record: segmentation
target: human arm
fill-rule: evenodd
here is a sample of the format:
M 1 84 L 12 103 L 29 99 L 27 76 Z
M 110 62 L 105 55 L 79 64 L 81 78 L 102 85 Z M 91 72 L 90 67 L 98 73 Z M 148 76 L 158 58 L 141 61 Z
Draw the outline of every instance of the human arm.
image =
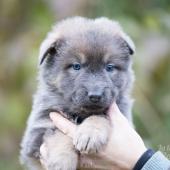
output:
M 124 169 L 128 170 L 133 169 L 135 165 L 140 159 L 144 152 L 148 151 L 147 150 L 141 138 L 137 133 L 130 125 L 128 121 L 121 113 L 118 108 L 116 104 L 113 104 L 110 109 L 108 113 L 109 118 L 111 123 L 111 128 L 110 137 L 108 143 L 104 149 L 95 155 L 81 155 L 80 158 L 80 166 L 84 166 L 82 165 L 89 162 L 92 169 L 97 167 L 98 169 L 102 169 L 105 167 L 110 170 L 111 169 Z M 74 134 L 76 130 L 77 126 L 72 123 L 58 114 L 54 113 L 53 112 L 50 116 L 56 126 L 65 134 L 71 138 L 73 138 Z M 155 153 L 147 160 L 143 166 L 142 170 L 153 170 L 149 168 L 158 158 L 165 161 L 165 157 L 163 160 L 160 155 L 161 154 Z M 167 165 L 161 165 L 161 161 L 157 166 L 157 167 L 162 166 L 166 166 L 167 168 Z M 168 160 L 165 162 L 168 163 Z M 156 168 L 159 169 L 161 168 Z M 152 169 L 155 170 L 157 169 Z

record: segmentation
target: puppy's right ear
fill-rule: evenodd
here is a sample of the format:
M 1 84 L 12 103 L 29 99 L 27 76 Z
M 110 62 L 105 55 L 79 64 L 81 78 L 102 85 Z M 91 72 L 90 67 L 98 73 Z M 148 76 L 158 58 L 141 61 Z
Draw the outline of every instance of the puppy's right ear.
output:
M 59 39 L 49 45 L 49 42 L 45 41 L 43 42 L 40 48 L 39 63 L 41 66 L 42 64 L 46 58 L 51 57 L 57 56 L 58 54 L 59 49 L 63 43 L 63 40 Z
M 40 65 L 43 63 L 46 58 L 52 56 L 56 54 L 57 50 L 55 46 L 55 43 L 51 45 L 43 55 L 40 59 Z

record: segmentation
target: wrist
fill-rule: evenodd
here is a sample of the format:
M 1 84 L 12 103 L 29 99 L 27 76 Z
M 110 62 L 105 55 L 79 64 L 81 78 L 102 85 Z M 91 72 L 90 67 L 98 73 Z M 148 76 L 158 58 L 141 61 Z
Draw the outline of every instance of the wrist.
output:
M 133 170 L 141 170 L 148 160 L 152 157 L 155 152 L 151 149 L 149 149 L 145 151 L 138 160 L 133 168 Z
M 148 149 L 144 146 L 142 147 L 139 148 L 141 149 L 136 149 L 132 148 L 130 148 L 136 152 L 134 153 L 130 153 L 127 155 L 127 159 L 125 159 L 124 167 L 123 165 L 122 168 L 124 168 L 128 170 L 132 170 L 138 161 L 141 157 L 147 150 Z

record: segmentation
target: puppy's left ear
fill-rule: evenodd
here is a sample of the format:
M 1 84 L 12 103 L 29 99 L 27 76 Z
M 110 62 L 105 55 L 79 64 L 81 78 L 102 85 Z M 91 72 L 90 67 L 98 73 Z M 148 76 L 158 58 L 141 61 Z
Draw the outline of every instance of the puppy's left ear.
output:
M 132 55 L 133 55 L 135 51 L 134 52 L 134 48 L 133 50 L 131 46 L 128 46 L 130 45 L 126 42 L 127 43 L 127 47 L 129 51 L 129 54 Z
M 125 46 L 126 45 L 129 51 L 129 54 L 132 55 L 135 53 L 135 46 L 133 41 L 132 40 L 127 34 L 124 33 L 123 32 L 122 37 L 125 42 Z

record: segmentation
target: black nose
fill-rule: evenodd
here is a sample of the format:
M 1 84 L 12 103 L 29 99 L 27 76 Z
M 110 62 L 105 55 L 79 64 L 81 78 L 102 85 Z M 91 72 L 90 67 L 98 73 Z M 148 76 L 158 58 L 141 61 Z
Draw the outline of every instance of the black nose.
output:
M 102 96 L 103 95 L 97 94 L 93 93 L 95 94 L 89 94 L 88 96 L 90 101 L 94 103 L 97 103 L 101 100 Z

